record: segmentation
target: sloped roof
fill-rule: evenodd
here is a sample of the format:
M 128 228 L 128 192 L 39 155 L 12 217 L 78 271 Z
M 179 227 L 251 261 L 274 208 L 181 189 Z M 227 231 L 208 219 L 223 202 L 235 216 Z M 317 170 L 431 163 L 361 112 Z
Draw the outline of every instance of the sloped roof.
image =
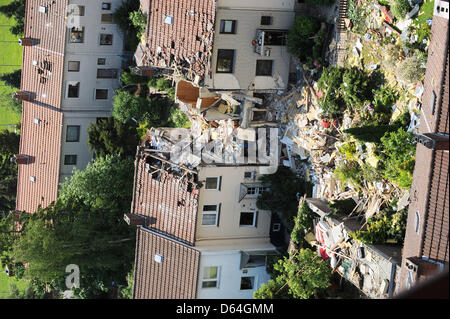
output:
M 200 260 L 200 252 L 175 240 L 170 239 L 140 227 L 137 230 L 137 240 L 135 264 L 135 276 L 133 294 L 133 299 L 192 299 L 196 297 L 198 273 Z M 154 259 L 157 254 L 163 258 L 161 264 Z
M 178 239 L 192 245 L 194 244 L 195 228 L 197 218 L 198 198 L 198 192 L 194 192 L 195 184 L 181 180 L 176 176 L 163 169 L 156 171 L 153 169 L 148 170 L 146 161 L 150 158 L 140 149 L 138 149 L 138 154 L 136 158 L 135 165 L 134 195 L 132 205 L 131 213 L 147 217 L 147 227 Z M 157 164 L 162 168 L 162 163 Z
M 154 0 L 150 1 L 141 1 L 141 6 L 149 6 L 142 9 L 148 13 L 146 32 L 145 58 L 144 56 L 143 65 L 150 65 L 160 67 L 171 67 L 173 62 L 178 66 L 188 66 L 193 72 L 193 74 L 202 77 L 209 71 L 208 67 L 212 49 L 216 5 L 216 1 L 210 0 Z
M 440 262 L 449 262 L 449 203 L 448 199 L 449 193 L 449 176 L 448 172 L 449 160 L 448 150 L 431 150 L 418 142 L 416 152 L 416 157 L 408 216 L 407 227 L 403 251 L 403 266 L 407 258 L 424 256 Z M 448 115 L 449 99 L 449 82 L 448 19 L 443 18 L 435 15 L 433 18 L 424 87 L 422 110 L 419 132 L 422 134 L 438 132 L 449 135 Z M 402 271 L 401 280 L 401 288 L 406 284 L 406 271 Z M 417 233 L 415 228 L 417 219 L 419 226 Z
M 32 38 L 37 42 L 32 46 L 24 46 L 22 68 L 21 90 L 27 92 L 32 96 L 32 101 L 23 101 L 20 153 L 31 157 L 31 164 L 19 164 L 16 209 L 21 211 L 34 212 L 39 204 L 44 207 L 55 200 L 57 196 L 62 128 L 62 115 L 60 111 L 62 90 L 65 38 L 66 27 L 65 16 L 67 1 L 27 0 L 26 6 L 24 38 Z M 42 14 L 39 10 L 40 6 L 47 7 L 47 12 Z M 35 177 L 35 182 L 30 181 L 31 176 Z M 39 124 L 35 124 L 35 118 L 39 120 Z

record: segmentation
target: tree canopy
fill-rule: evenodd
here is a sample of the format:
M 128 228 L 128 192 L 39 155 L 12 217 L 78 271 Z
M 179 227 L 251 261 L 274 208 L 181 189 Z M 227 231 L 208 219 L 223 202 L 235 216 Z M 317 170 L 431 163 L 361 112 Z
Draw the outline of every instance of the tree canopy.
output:
M 97 121 L 97 123 L 90 123 L 88 130 L 88 143 L 90 150 L 94 152 L 97 157 L 115 154 L 122 156 L 120 157 L 134 156 L 136 152 L 136 147 L 140 141 L 135 123 L 131 121 L 126 123 L 123 123 L 112 118 L 108 118 Z
M 24 30 L 25 10 L 25 6 L 26 0 L 15 0 L 10 3 L 6 5 L 0 6 L 0 12 L 9 18 L 14 18 L 16 24 L 10 28 L 10 32 L 15 35 L 19 36 L 23 34 Z
M 327 289 L 330 285 L 331 269 L 328 264 L 313 251 L 306 248 L 300 250 L 296 253 L 291 254 L 289 257 L 284 257 L 277 262 L 274 266 L 275 274 L 274 279 L 269 280 L 268 284 L 263 284 L 254 294 L 255 299 L 263 299 L 286 298 L 289 296 L 300 299 L 307 299 L 316 294 L 321 289 Z
M 18 69 L 12 72 L 0 75 L 0 80 L 5 82 L 5 84 L 10 86 L 14 88 L 20 88 L 21 78 L 21 69 Z
M 15 262 L 29 263 L 24 275 L 25 278 L 36 278 L 46 283 L 57 282 L 60 289 L 65 290 L 64 283 L 66 265 L 73 264 L 79 265 L 81 287 L 77 292 L 80 297 L 92 298 L 118 284 L 126 284 L 126 275 L 130 271 L 134 256 L 135 242 L 135 230 L 123 221 L 123 213 L 128 211 L 131 203 L 133 179 L 133 161 L 129 159 L 120 159 L 117 155 L 98 158 L 87 166 L 85 170 L 75 170 L 73 176 L 62 184 L 58 200 L 45 208 L 41 208 L 24 222 L 20 235 L 13 245 L 12 256 Z

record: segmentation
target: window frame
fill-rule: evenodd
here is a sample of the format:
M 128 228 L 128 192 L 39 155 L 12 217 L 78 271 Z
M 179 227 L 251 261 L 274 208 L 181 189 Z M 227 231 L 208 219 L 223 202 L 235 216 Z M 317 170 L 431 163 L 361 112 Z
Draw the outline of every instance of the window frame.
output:
M 109 98 L 109 90 L 106 88 L 95 88 L 94 91 L 94 99 L 97 100 L 108 100 Z M 106 91 L 106 98 L 98 98 L 97 96 L 97 92 L 99 91 Z
M 106 65 L 106 58 L 97 58 L 97 65 Z M 104 61 L 102 62 L 104 63 L 100 63 L 100 60 Z
M 256 62 L 255 76 L 267 76 L 272 77 L 273 75 L 273 68 L 274 60 L 270 59 L 257 59 Z M 258 74 L 261 73 L 261 69 L 259 69 L 258 70 L 258 65 L 261 63 L 267 63 L 265 62 L 270 62 L 270 74 Z M 264 66 L 263 65 L 264 69 L 266 68 L 265 64 Z M 259 70 L 259 72 L 257 71 Z
M 216 69 L 216 73 L 223 74 L 232 74 L 234 71 L 234 66 L 236 53 L 234 49 L 218 49 L 217 54 Z M 219 69 L 219 62 L 225 58 L 220 56 L 228 53 L 232 52 L 232 56 L 231 61 L 230 68 L 229 70 L 221 71 Z
M 239 221 L 239 227 L 257 227 L 257 221 L 258 211 L 243 211 L 245 212 L 240 212 Z M 252 224 L 241 224 L 242 214 L 253 214 Z
M 64 157 L 64 165 L 68 165 L 66 166 L 73 165 L 71 166 L 76 165 L 77 165 L 77 155 L 75 154 L 66 154 Z M 68 162 L 69 157 L 70 158 L 74 159 L 74 161 Z
M 83 26 L 79 27 L 73 27 L 70 29 L 69 30 L 69 43 L 84 43 L 85 36 L 84 38 L 85 31 L 85 27 Z M 77 34 L 81 33 L 82 34 L 81 41 L 73 41 L 72 37 L 72 33 L 77 33 Z M 77 30 L 78 31 L 74 31 L 74 29 L 80 29 L 81 27 L 81 31 Z
M 80 125 L 67 125 L 66 128 L 66 142 L 78 142 L 80 141 L 80 137 L 81 127 Z M 68 139 L 69 135 L 68 133 L 70 128 L 77 128 L 77 138 L 73 140 L 70 140 Z
M 79 81 L 71 81 L 67 83 L 67 99 L 76 99 L 80 97 L 80 86 L 81 86 Z M 69 87 L 76 87 L 78 88 L 77 92 L 77 96 L 70 96 L 71 88 Z
M 99 45 L 104 46 L 108 46 L 113 45 L 113 38 L 114 40 L 113 34 L 105 33 L 100 33 L 99 36 Z M 111 38 L 111 39 L 110 43 L 102 43 L 102 36 L 110 36 Z
M 97 73 L 96 78 L 99 79 L 117 79 L 119 75 L 119 69 L 111 68 L 97 68 Z M 104 76 L 99 76 L 99 72 L 102 73 L 100 72 L 104 71 L 107 73 L 111 72 L 112 75 L 110 76 L 102 75 Z
M 202 208 L 202 213 L 201 226 L 212 226 L 217 227 L 219 226 L 220 208 L 221 205 L 219 204 L 204 204 Z M 215 223 L 213 224 L 204 224 L 204 215 L 214 215 L 215 217 Z M 205 210 L 205 206 L 216 206 L 216 210 Z
M 264 26 L 268 25 L 272 25 L 273 23 L 273 16 L 262 15 L 260 21 L 260 25 L 264 25 Z M 268 22 L 266 21 L 267 19 L 268 17 Z
M 113 14 L 111 13 L 101 13 L 100 25 L 101 24 L 112 24 L 114 23 Z M 107 16 L 111 17 L 110 18 L 110 20 L 104 20 L 103 18 Z
M 80 72 L 80 63 L 81 65 L 80 61 L 68 61 L 68 65 L 67 68 L 68 72 Z M 71 63 L 77 63 L 77 69 L 75 70 L 71 70 L 71 66 L 70 68 Z
M 220 20 L 220 24 L 219 33 L 222 34 L 236 34 L 237 32 L 237 27 L 236 29 L 237 21 L 237 20 L 226 19 L 222 19 Z M 231 22 L 231 31 L 229 32 L 225 31 L 225 27 L 227 22 Z
M 101 6 L 101 10 L 105 10 L 110 11 L 112 6 L 111 2 L 102 2 Z M 107 5 L 107 8 L 104 8 L 104 5 Z
M 240 289 L 242 291 L 249 290 L 253 290 L 255 289 L 256 277 L 257 276 L 241 276 Z M 251 283 L 251 288 L 249 288 L 243 289 L 242 286 L 242 280 L 245 278 L 252 278 Z
M 209 176 L 205 178 L 205 184 L 204 186 L 205 190 L 219 190 L 220 192 L 221 186 L 221 181 L 222 183 L 221 176 Z M 217 179 L 216 186 L 216 188 L 207 188 L 207 181 L 208 179 L 212 179 L 215 178 Z
M 221 267 L 219 266 L 204 266 L 202 272 L 203 272 L 202 281 L 202 289 L 217 288 L 215 289 L 219 288 L 220 281 Z M 216 275 L 216 277 L 214 278 L 205 278 L 205 274 L 207 273 L 206 269 L 209 268 L 217 268 Z M 216 285 L 214 286 L 205 287 L 204 284 L 206 282 L 216 282 Z

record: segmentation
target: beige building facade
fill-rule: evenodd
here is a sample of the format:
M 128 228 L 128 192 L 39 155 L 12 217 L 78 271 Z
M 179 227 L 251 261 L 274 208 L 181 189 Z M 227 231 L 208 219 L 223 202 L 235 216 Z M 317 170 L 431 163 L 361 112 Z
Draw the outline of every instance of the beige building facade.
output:
M 288 30 L 293 26 L 295 20 L 294 1 L 246 1 L 224 0 L 218 2 L 215 23 L 215 28 L 212 59 L 211 60 L 211 74 L 205 78 L 205 86 L 214 90 L 239 90 L 262 91 L 286 89 L 289 77 L 290 55 L 287 51 L 286 43 Z

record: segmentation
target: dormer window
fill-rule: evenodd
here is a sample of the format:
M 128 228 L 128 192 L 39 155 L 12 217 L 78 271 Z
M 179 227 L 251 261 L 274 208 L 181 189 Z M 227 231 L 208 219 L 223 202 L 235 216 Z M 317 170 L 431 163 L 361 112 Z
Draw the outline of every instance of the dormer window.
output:
M 36 183 L 36 177 L 34 176 L 30 176 L 30 181 L 34 183 L 35 181 Z
M 48 12 L 48 8 L 45 6 L 39 6 L 39 12 L 42 13 L 47 13 Z

